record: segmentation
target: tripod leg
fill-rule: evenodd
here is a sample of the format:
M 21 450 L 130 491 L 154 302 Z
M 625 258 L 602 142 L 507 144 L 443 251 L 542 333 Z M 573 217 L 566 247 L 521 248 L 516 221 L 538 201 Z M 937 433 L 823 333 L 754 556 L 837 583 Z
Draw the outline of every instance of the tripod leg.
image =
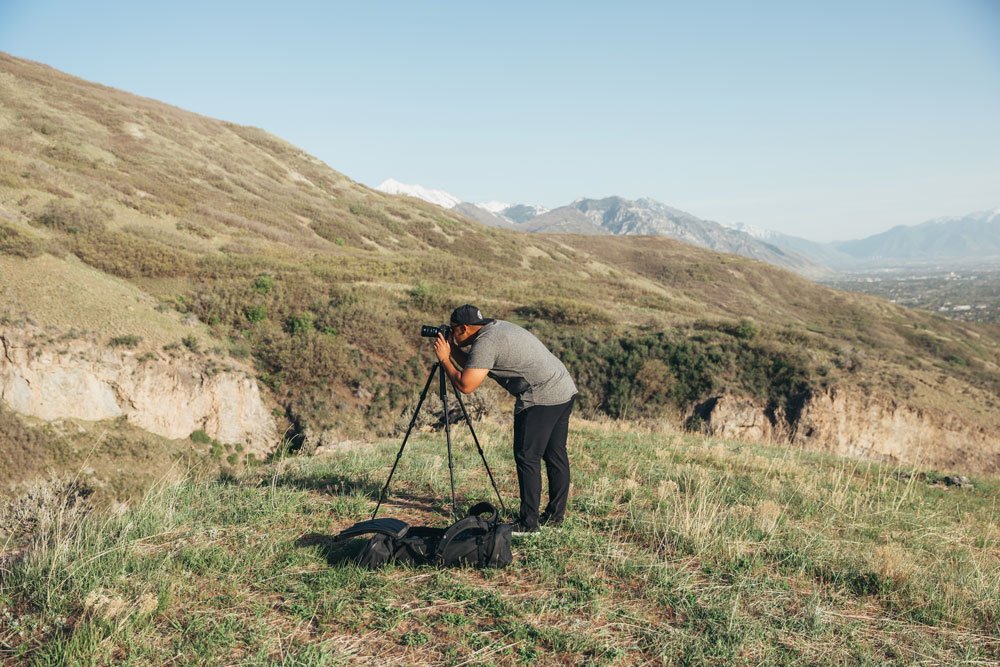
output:
M 391 480 L 395 472 L 413 428 L 418 417 L 420 409 L 426 397 L 431 382 L 440 365 L 437 361 L 432 367 L 422 391 L 398 453 L 389 475 L 381 492 L 376 507 L 371 516 L 371 519 L 375 519 L 378 511 L 387 494 Z
M 439 365 L 440 381 L 440 393 L 444 411 L 444 424 L 446 436 L 447 450 L 451 492 L 452 504 L 452 516 L 454 520 L 458 520 L 457 502 L 456 504 L 454 473 L 451 443 L 450 424 L 450 418 L 448 406 L 447 391 L 447 378 L 443 366 Z
M 465 421 L 468 426 L 477 449 L 487 472 L 493 488 L 497 496 L 501 509 L 505 514 L 507 511 L 504 502 L 499 491 L 493 475 L 474 429 L 471 419 L 462 400 L 457 388 L 453 387 L 456 399 L 461 409 Z

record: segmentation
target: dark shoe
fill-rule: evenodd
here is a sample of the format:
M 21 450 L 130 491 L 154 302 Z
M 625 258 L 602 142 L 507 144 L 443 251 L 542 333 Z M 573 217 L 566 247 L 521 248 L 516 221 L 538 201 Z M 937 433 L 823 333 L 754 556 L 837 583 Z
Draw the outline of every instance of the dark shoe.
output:
M 537 533 L 539 529 L 538 527 L 531 527 L 521 522 L 512 523 L 512 536 L 517 537 L 530 534 Z
M 563 518 L 556 518 L 547 512 L 543 512 L 539 518 L 539 525 L 549 527 L 556 527 L 560 526 L 563 522 Z

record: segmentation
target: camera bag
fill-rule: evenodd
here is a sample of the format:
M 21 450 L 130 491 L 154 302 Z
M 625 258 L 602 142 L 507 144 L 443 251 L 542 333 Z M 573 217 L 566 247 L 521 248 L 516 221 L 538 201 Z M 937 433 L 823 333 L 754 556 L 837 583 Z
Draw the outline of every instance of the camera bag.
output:
M 336 539 L 341 540 L 372 534 L 356 558 L 357 564 L 368 569 L 375 569 L 389 563 L 416 565 L 434 565 L 442 567 L 464 566 L 502 568 L 512 563 L 511 543 L 513 526 L 499 521 L 499 512 L 489 502 L 482 502 L 470 508 L 466 517 L 445 528 L 412 526 L 398 519 L 389 518 L 375 519 L 360 522 L 341 532 Z

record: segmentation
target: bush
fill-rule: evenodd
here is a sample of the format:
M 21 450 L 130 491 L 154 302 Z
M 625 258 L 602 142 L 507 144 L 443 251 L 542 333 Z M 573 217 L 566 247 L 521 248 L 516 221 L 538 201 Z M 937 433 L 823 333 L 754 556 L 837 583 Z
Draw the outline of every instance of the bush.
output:
M 194 353 L 200 352 L 200 345 L 198 340 L 194 335 L 189 335 L 182 338 L 181 343 L 189 350 Z
M 48 204 L 43 211 L 34 221 L 38 224 L 59 231 L 70 234 L 89 234 L 105 231 L 105 223 L 112 219 L 112 214 L 105 210 L 96 207 L 59 201 L 53 201 Z
M 191 433 L 190 438 L 191 441 L 197 444 L 211 444 L 213 440 L 203 429 L 199 429 Z
M 311 312 L 307 312 L 300 315 L 291 316 L 287 321 L 287 329 L 290 334 L 294 336 L 302 335 L 314 329 L 315 316 Z
M 139 335 L 130 334 L 125 336 L 113 337 L 110 341 L 110 345 L 113 347 L 122 347 L 135 348 L 142 339 Z
M 259 294 L 268 294 L 274 289 L 274 278 L 267 274 L 262 274 L 255 279 L 252 285 L 252 289 Z
M 252 324 L 255 324 L 263 321 L 267 319 L 268 315 L 266 306 L 257 304 L 259 305 L 255 305 L 247 306 L 244 312 L 248 321 Z

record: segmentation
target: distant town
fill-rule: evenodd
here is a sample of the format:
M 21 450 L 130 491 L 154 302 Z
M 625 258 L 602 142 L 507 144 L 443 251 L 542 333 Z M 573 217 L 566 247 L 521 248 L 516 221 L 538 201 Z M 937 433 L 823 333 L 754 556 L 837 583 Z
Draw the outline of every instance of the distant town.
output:
M 1000 323 L 1000 269 L 993 266 L 951 270 L 937 267 L 917 268 L 889 268 L 872 271 L 841 274 L 835 278 L 823 281 L 827 285 L 847 291 L 867 293 L 881 297 L 903 306 L 933 311 L 949 318 L 969 322 Z

